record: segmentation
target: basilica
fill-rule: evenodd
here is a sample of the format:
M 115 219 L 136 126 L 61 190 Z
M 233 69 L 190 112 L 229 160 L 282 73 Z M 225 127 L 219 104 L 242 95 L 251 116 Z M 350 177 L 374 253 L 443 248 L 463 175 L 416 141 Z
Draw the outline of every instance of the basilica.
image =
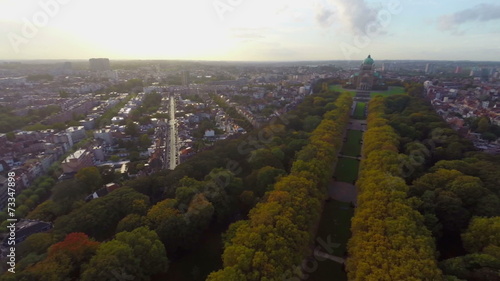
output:
M 362 63 L 358 71 L 351 75 L 348 82 L 346 86 L 349 88 L 354 88 L 358 90 L 363 90 L 367 91 L 371 90 L 384 88 L 383 80 L 381 74 L 375 70 L 374 61 L 369 54 L 368 56 Z

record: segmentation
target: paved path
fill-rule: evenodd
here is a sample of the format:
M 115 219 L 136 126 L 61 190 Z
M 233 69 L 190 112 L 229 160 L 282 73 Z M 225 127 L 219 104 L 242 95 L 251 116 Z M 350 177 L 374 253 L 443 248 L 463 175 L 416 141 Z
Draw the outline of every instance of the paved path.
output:
M 350 156 L 342 154 L 339 154 L 338 157 L 347 158 L 358 160 L 361 160 L 361 157 Z
M 355 185 L 345 182 L 334 181 L 333 179 L 332 179 L 328 186 L 328 193 L 329 197 L 338 201 L 349 203 L 353 203 L 355 206 L 357 202 L 357 189 Z
M 366 131 L 366 120 L 364 120 L 350 119 L 348 127 L 348 130 L 353 130 Z

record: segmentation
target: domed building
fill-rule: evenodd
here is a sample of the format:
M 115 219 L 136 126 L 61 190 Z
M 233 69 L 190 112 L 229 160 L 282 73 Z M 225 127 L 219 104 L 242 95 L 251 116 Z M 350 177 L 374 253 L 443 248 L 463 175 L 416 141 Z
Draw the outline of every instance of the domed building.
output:
M 354 88 L 360 90 L 371 90 L 375 88 L 380 88 L 384 86 L 381 74 L 375 70 L 374 61 L 369 54 L 368 56 L 362 63 L 359 70 L 350 76 L 349 81 L 347 84 L 350 88 Z

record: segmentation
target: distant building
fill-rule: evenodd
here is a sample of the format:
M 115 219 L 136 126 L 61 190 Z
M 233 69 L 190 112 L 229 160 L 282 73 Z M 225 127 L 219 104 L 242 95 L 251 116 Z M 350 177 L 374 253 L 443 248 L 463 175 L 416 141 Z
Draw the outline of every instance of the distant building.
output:
M 75 152 L 67 157 L 61 164 L 62 170 L 63 168 L 63 173 L 68 174 L 75 173 L 79 170 L 86 167 L 90 167 L 94 165 L 93 160 L 93 154 L 87 150 L 81 149 Z
M 103 140 L 106 144 L 111 145 L 114 143 L 113 138 L 112 131 L 109 129 L 100 129 L 102 130 L 98 130 L 94 131 L 94 138 Z
M 89 67 L 91 71 L 105 71 L 110 70 L 110 62 L 108 58 L 93 58 L 89 59 Z
M 349 85 L 359 90 L 372 90 L 375 86 L 379 86 L 383 85 L 383 82 L 381 74 L 375 70 L 374 61 L 369 54 L 368 56 L 362 63 L 360 67 L 359 71 L 350 76 L 348 84 Z
M 85 198 L 85 201 L 88 202 L 94 199 L 102 197 L 119 188 L 120 187 L 118 184 L 114 183 L 109 183 L 95 192 L 89 195 Z
M 86 137 L 86 132 L 84 126 L 74 126 L 66 129 L 66 132 L 71 135 L 71 136 L 73 143 L 76 143 L 82 140 Z
M 190 83 L 190 75 L 189 71 L 182 71 L 181 75 L 182 85 L 184 86 L 188 86 Z
M 101 146 L 97 146 L 93 148 L 94 159 L 95 157 L 96 161 L 103 161 L 105 160 L 105 156 L 103 148 Z
M 431 63 L 427 63 L 426 65 L 425 72 L 427 74 L 434 74 L 435 70 L 435 65 Z
M 94 128 L 95 124 L 95 119 L 93 118 L 86 118 L 88 119 L 81 120 L 79 121 L 80 125 L 84 127 L 86 130 L 90 130 Z

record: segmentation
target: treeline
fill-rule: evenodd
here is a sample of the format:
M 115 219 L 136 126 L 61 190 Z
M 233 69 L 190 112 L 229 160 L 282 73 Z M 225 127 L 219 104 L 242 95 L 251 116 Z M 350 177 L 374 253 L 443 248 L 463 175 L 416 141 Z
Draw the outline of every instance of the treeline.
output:
M 412 202 L 407 199 L 408 187 L 401 176 L 403 171 L 398 153 L 399 137 L 384 116 L 385 106 L 383 97 L 376 97 L 369 103 L 368 130 L 364 135 L 363 156 L 359 177 L 357 184 L 359 192 L 358 203 L 352 222 L 352 236 L 348 244 L 347 272 L 350 280 L 443 280 L 443 276 L 437 265 L 435 245 L 430 232 L 424 226 L 424 217 L 412 208 Z
M 319 219 L 321 212 L 321 202 L 325 198 L 327 181 L 331 178 L 336 155 L 341 146 L 342 137 L 348 121 L 350 108 L 353 100 L 346 94 L 340 96 L 333 105 L 334 109 L 326 113 L 318 127 L 312 132 L 307 145 L 298 153 L 289 175 L 280 178 L 274 186 L 273 190 L 266 193 L 264 200 L 259 203 L 250 212 L 248 220 L 239 221 L 231 226 L 225 237 L 225 248 L 223 258 L 224 269 L 210 274 L 207 280 L 283 280 L 288 277 L 293 277 L 294 270 L 308 253 L 308 249 L 313 237 L 311 233 L 312 228 Z
M 25 116 L 18 116 L 9 108 L 3 107 L 5 106 L 0 106 L 0 133 L 6 133 L 15 130 L 20 129 L 30 123 L 37 122 L 45 118 L 46 117 L 58 112 L 62 109 L 57 105 L 48 105 L 48 106 L 36 109 L 29 109 Z

